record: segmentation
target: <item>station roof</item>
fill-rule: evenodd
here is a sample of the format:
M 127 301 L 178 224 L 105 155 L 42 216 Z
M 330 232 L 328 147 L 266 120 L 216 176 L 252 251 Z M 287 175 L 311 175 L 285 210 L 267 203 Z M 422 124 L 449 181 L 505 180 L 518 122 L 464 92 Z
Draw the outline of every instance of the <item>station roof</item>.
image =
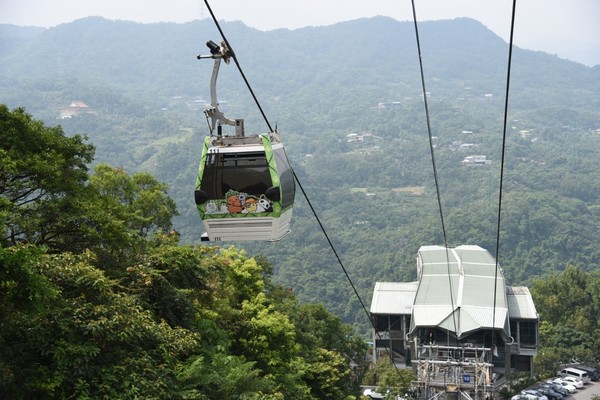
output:
M 490 253 L 478 246 L 461 246 L 447 249 L 442 246 L 422 246 L 418 252 L 417 263 L 418 281 L 405 283 L 391 282 L 376 282 L 371 309 L 372 314 L 411 314 L 411 331 L 419 327 L 437 327 L 454 332 L 458 338 L 476 329 L 502 329 L 509 336 L 509 318 L 530 319 L 537 319 L 537 313 L 528 289 L 524 287 L 506 287 L 502 271 Z
M 387 314 L 394 315 L 411 314 L 415 296 L 418 285 L 418 282 L 376 282 L 370 310 L 372 314 Z
M 527 287 L 507 287 L 507 298 L 510 318 L 519 319 L 537 319 L 538 315 L 529 290 Z

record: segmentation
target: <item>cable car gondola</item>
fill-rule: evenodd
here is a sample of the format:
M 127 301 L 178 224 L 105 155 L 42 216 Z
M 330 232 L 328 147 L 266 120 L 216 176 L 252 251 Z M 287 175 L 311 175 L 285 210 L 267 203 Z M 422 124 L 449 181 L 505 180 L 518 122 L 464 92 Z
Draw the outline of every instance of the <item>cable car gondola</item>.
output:
M 211 80 L 211 105 L 205 112 L 210 128 L 210 136 L 205 138 L 197 176 L 194 196 L 195 202 L 206 231 L 200 238 L 204 241 L 241 241 L 258 240 L 277 241 L 289 234 L 295 190 L 294 178 L 278 131 L 246 136 L 244 132 L 244 119 L 229 120 L 218 108 L 216 92 L 216 82 L 221 59 L 228 63 L 232 53 L 223 42 L 220 46 L 209 40 L 210 56 L 198 56 L 198 58 L 211 58 L 215 60 Z M 223 125 L 235 126 L 235 135 L 223 135 Z M 217 132 L 214 136 L 215 127 Z

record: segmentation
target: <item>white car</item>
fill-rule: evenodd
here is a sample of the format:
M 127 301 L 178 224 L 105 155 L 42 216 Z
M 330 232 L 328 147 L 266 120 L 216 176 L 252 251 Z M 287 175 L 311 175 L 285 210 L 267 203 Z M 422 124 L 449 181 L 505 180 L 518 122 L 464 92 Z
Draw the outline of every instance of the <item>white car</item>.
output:
M 363 395 L 369 397 L 369 398 L 374 400 L 377 399 L 384 399 L 385 397 L 385 396 L 377 392 L 373 389 L 365 389 L 363 393 Z
M 555 383 L 559 384 L 569 391 L 569 393 L 575 393 L 577 390 L 575 386 L 570 384 L 571 383 L 566 382 L 559 378 L 557 379 L 548 381 L 548 383 Z
M 541 400 L 548 400 L 548 397 L 541 393 L 535 390 L 526 390 L 521 393 L 525 395 L 530 395 L 535 396 L 536 399 Z
M 378 399 L 384 399 L 387 397 L 377 392 L 373 389 L 365 389 L 362 396 L 366 396 L 373 400 Z M 394 400 L 406 400 L 406 398 L 399 395 L 395 395 L 397 396 L 394 396 Z M 388 396 L 390 394 L 390 390 L 388 389 L 386 393 L 387 393 Z
M 566 376 L 561 378 L 564 381 L 574 386 L 578 389 L 584 388 L 583 387 L 584 385 L 582 381 L 579 379 L 575 377 L 570 376 Z
M 535 395 L 531 394 L 524 393 L 520 393 L 512 397 L 511 400 L 538 400 L 538 399 Z

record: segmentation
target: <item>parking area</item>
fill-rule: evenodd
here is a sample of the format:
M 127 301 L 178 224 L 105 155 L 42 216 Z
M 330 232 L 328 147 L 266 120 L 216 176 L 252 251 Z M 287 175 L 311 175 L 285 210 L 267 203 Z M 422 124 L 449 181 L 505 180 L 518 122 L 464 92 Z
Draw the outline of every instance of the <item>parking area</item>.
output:
M 591 399 L 593 394 L 600 396 L 600 381 L 596 382 L 591 382 L 585 385 L 583 389 L 578 389 L 577 392 L 572 395 L 571 399 L 582 400 L 587 400 Z
M 579 389 L 571 388 L 576 391 L 564 398 L 566 400 L 590 400 L 595 394 L 600 400 L 600 381 L 591 381 L 586 384 L 584 384 L 582 388 Z M 529 390 L 531 389 L 536 390 L 542 384 L 547 381 L 540 381 L 529 387 L 525 390 Z M 518 393 L 510 399 L 521 398 Z M 534 398 L 535 396 L 530 397 Z M 547 397 L 550 398 L 550 396 Z

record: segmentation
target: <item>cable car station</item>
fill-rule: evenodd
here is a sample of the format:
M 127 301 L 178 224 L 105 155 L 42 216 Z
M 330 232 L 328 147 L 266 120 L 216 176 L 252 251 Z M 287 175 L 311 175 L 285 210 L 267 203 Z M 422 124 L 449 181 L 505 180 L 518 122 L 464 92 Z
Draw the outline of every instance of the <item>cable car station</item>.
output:
M 528 287 L 506 287 L 502 272 L 491 255 L 479 246 L 462 246 L 451 248 L 440 246 L 422 246 L 417 253 L 417 282 L 376 282 L 370 311 L 374 319 L 373 358 L 388 357 L 399 367 L 412 368 L 418 379 L 412 384 L 418 399 L 482 399 L 495 398 L 496 391 L 505 384 L 510 384 L 511 378 L 517 370 L 533 374 L 533 357 L 537 354 L 539 319 Z

